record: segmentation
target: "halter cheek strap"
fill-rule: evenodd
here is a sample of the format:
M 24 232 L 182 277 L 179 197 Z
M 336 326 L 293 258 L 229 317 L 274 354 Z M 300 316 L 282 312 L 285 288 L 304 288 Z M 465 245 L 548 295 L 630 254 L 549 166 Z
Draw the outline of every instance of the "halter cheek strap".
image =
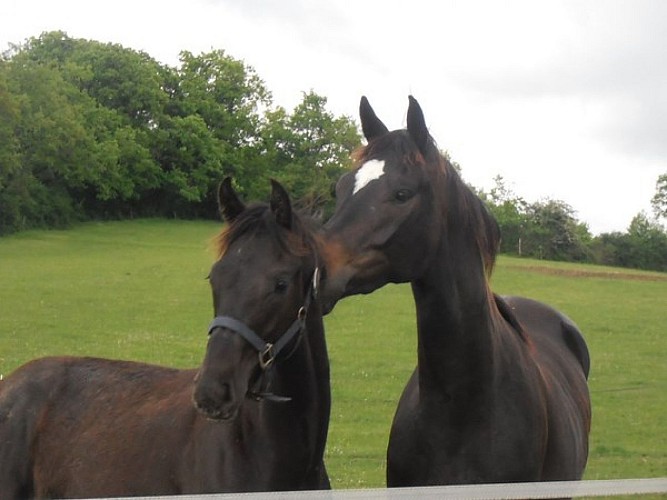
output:
M 230 316 L 218 316 L 213 319 L 208 328 L 208 334 L 211 335 L 216 328 L 226 328 L 239 334 L 249 343 L 255 348 L 258 353 L 259 364 L 262 370 L 266 371 L 273 363 L 276 357 L 293 339 L 305 326 L 306 315 L 312 299 L 317 297 L 319 289 L 319 282 L 320 276 L 319 269 L 317 266 L 313 273 L 311 283 L 305 297 L 304 303 L 297 313 L 297 317 L 287 330 L 283 333 L 275 343 L 269 343 L 264 340 L 256 333 L 244 323 Z
M 257 350 L 258 354 L 259 364 L 262 370 L 267 370 L 272 364 L 277 356 L 301 330 L 305 323 L 305 312 L 304 305 L 299 311 L 297 318 L 279 339 L 273 344 L 265 341 L 244 323 L 230 316 L 218 316 L 213 319 L 209 326 L 209 335 L 217 328 L 226 328 L 233 331 L 241 336 Z

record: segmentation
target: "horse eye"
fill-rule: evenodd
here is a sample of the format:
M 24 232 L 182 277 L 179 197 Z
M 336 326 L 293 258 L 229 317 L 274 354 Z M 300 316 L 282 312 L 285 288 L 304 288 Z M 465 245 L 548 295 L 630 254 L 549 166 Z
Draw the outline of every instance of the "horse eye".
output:
M 288 288 L 288 284 L 286 280 L 282 279 L 278 279 L 274 287 L 274 291 L 281 294 L 285 292 Z
M 399 190 L 395 192 L 394 197 L 397 202 L 401 203 L 405 202 L 411 198 L 414 194 L 410 189 L 399 189 Z

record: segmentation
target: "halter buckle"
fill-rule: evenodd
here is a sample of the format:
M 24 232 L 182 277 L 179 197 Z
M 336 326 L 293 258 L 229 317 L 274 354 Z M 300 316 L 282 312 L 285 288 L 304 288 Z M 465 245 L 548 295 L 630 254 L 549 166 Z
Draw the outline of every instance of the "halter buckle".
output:
M 264 349 L 258 353 L 259 364 L 262 370 L 267 370 L 273 363 L 275 359 L 273 352 L 273 344 L 267 343 Z

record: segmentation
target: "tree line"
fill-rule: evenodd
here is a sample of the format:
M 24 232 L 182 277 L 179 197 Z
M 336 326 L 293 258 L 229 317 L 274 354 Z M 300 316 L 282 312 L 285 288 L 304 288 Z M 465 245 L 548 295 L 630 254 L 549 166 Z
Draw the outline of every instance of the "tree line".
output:
M 499 176 L 494 179 L 495 185 L 489 192 L 477 191 L 499 223 L 502 235 L 501 248 L 502 253 L 541 259 L 592 263 L 660 271 L 667 271 L 667 232 L 658 220 L 667 216 L 667 174 L 660 176 L 656 184 L 656 193 L 652 199 L 654 217 L 641 212 L 633 218 L 626 232 L 611 232 L 593 236 L 587 225 L 577 219 L 575 210 L 563 201 L 550 199 L 529 203 L 510 189 L 504 179 Z
M 72 38 L 56 30 L 11 47 L 0 59 L 0 235 L 35 227 L 63 227 L 82 220 L 155 216 L 189 218 L 217 218 L 215 190 L 222 177 L 230 174 L 245 199 L 265 199 L 269 176 L 283 182 L 301 205 L 326 217 L 333 211 L 332 184 L 351 167 L 350 153 L 362 143 L 355 120 L 328 112 L 326 97 L 304 91 L 301 102 L 291 111 L 273 105 L 271 93 L 252 67 L 218 49 L 197 55 L 182 51 L 177 68 L 162 64 L 147 54 L 114 44 Z M 576 219 L 574 210 L 561 200 L 547 200 L 529 204 L 511 191 L 502 178 L 496 178 L 496 186 L 488 192 L 477 190 L 499 222 L 503 236 L 501 252 L 553 260 L 583 261 L 667 271 L 667 234 L 657 220 L 639 213 L 625 233 L 610 233 L 592 237 L 586 225 Z M 659 179 L 654 202 L 657 218 L 667 212 L 667 174 Z
M 302 101 L 290 112 L 272 105 L 270 92 L 252 68 L 219 50 L 197 55 L 182 51 L 178 68 L 163 65 L 146 54 L 115 45 L 71 38 L 62 32 L 49 32 L 9 49 L 0 62 L 0 234 L 32 227 L 60 227 L 82 219 L 148 216 L 195 217 L 215 217 L 217 213 L 214 191 L 223 176 L 232 175 L 240 192 L 249 199 L 263 199 L 271 176 L 289 185 L 295 196 L 316 210 L 331 206 L 330 184 L 350 166 L 350 152 L 361 143 L 355 122 L 346 117 L 336 117 L 326 109 L 327 99 L 312 92 L 303 93 Z

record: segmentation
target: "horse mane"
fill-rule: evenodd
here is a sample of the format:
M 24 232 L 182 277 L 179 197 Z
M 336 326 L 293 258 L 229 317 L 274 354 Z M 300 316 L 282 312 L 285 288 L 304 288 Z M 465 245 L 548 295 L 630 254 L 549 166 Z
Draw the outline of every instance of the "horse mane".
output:
M 302 257 L 309 255 L 316 255 L 317 246 L 315 240 L 314 221 L 296 211 L 292 211 L 292 219 L 291 230 L 287 230 L 276 221 L 275 217 L 268 204 L 264 203 L 257 203 L 249 206 L 230 223 L 226 225 L 214 239 L 214 243 L 218 259 L 222 258 L 231 244 L 243 237 L 264 233 L 269 234 L 271 238 L 278 241 L 283 249 L 295 256 Z
M 436 196 L 450 196 L 456 203 L 453 209 L 455 214 L 464 225 L 465 229 L 474 235 L 484 266 L 487 277 L 490 277 L 493 271 L 500 244 L 501 236 L 499 227 L 497 222 L 484 203 L 461 178 L 457 171 L 446 157 L 439 153 L 439 159 L 440 167 L 445 174 L 445 189 L 436 192 Z M 446 200 L 441 199 L 443 207 Z M 449 209 L 453 210 L 450 204 Z
M 433 178 L 442 179 L 441 188 L 434 191 L 441 207 L 447 206 L 449 211 L 453 211 L 464 225 L 464 229 L 474 235 L 484 266 L 485 272 L 488 278 L 492 273 L 500 243 L 500 231 L 497 222 L 481 199 L 465 184 L 452 164 L 439 150 L 434 139 L 430 136 L 424 153 L 418 149 L 406 130 L 395 130 L 372 140 L 365 146 L 360 147 L 351 154 L 355 167 L 382 154 L 392 153 L 409 166 L 421 168 L 434 168 Z M 447 214 L 443 214 L 443 221 L 447 221 Z

